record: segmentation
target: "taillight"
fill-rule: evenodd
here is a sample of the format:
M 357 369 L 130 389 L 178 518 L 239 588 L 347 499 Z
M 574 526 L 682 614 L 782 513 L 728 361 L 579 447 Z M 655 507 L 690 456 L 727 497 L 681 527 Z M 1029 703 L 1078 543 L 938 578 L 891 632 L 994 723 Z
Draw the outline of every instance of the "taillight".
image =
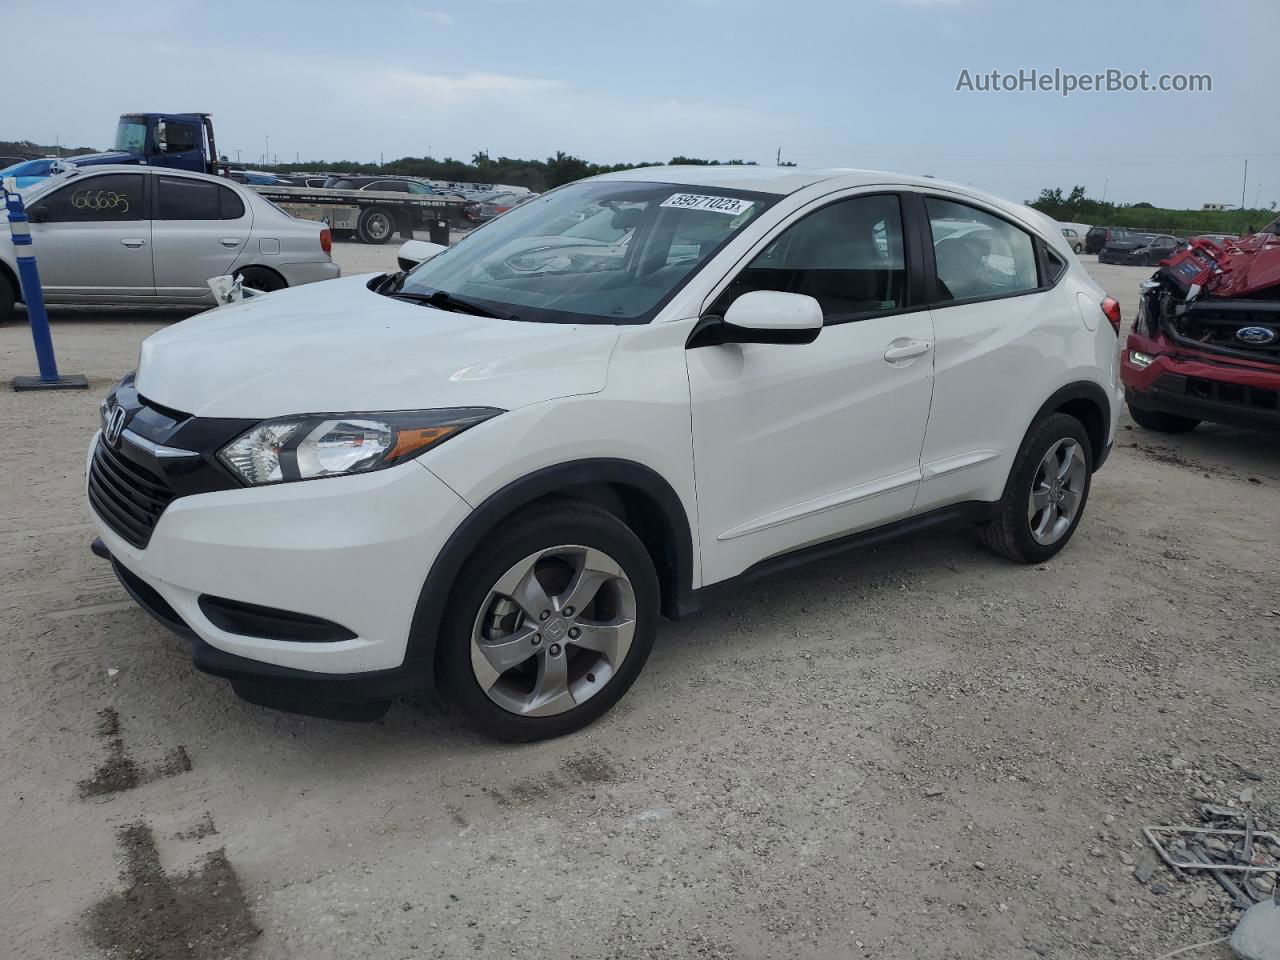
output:
M 331 254 L 332 244 L 331 232 L 328 227 L 324 227 L 320 234 L 320 244 L 323 252 L 327 254 Z
M 1101 304 L 1101 308 L 1106 316 L 1117 336 L 1119 336 L 1121 324 L 1121 313 L 1120 306 L 1117 300 L 1109 296 L 1104 298 Z

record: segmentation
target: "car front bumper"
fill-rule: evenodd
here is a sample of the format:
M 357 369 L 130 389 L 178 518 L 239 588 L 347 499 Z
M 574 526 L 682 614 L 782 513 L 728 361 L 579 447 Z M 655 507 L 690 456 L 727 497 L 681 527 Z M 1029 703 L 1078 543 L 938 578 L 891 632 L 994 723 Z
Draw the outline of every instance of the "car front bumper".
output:
M 1145 254 L 1118 253 L 1112 252 L 1108 253 L 1104 252 L 1099 254 L 1098 258 L 1100 263 L 1118 265 L 1130 265 L 1141 266 L 1150 265 L 1149 255 Z
M 1172 414 L 1205 421 L 1247 428 L 1280 430 L 1280 367 L 1274 371 L 1215 360 L 1185 358 L 1159 353 L 1161 346 L 1158 341 L 1131 335 L 1122 356 L 1121 375 L 1127 403 L 1139 409 Z M 1134 349 L 1154 358 L 1146 368 L 1134 364 L 1131 354 Z
M 406 658 L 412 622 L 427 573 L 447 538 L 470 512 L 470 507 L 417 460 L 368 474 L 210 492 L 180 497 L 165 507 L 144 549 L 132 546 L 90 507 L 90 513 L 102 544 L 126 589 L 149 613 L 192 641 L 195 664 L 205 671 L 230 678 L 243 696 L 251 686 L 301 694 L 311 690 L 318 700 L 375 700 L 427 684 L 431 665 Z M 257 625 L 219 625 L 209 618 L 210 598 L 321 620 L 346 628 L 342 638 L 322 640 L 279 639 Z

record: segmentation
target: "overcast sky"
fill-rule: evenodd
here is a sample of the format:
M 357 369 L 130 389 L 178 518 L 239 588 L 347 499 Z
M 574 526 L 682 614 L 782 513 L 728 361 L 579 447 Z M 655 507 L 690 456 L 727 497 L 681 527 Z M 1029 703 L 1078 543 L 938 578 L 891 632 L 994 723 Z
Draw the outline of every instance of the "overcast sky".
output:
M 773 163 L 776 153 L 801 165 L 848 166 L 934 174 L 1025 201 L 1047 186 L 1085 185 L 1092 196 L 1173 207 L 1241 201 L 1242 163 L 1249 158 L 1248 203 L 1280 201 L 1280 148 L 1275 67 L 1280 41 L 1280 2 L 1255 0 L 1224 7 L 1180 0 L 1044 3 L 1019 0 L 530 0 L 363 0 L 92 2 L 0 0 L 5 96 L 0 102 L 0 138 L 108 146 L 121 111 L 211 111 L 222 152 L 256 163 L 266 145 L 277 158 L 378 160 L 406 155 L 544 157 L 560 149 L 597 162 L 665 160 L 676 154 Z M 957 93 L 959 73 L 1056 68 L 1081 74 L 1105 70 L 1212 74 L 1211 93 Z

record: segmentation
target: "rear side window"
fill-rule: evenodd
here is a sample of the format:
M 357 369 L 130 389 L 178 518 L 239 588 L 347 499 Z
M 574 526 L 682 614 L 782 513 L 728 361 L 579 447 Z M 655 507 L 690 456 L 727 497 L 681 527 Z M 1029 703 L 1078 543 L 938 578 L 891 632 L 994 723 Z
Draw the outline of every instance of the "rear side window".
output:
M 159 220 L 217 220 L 238 219 L 244 215 L 244 206 L 238 195 L 229 188 L 208 181 L 160 176 L 158 180 Z
M 410 192 L 407 183 L 402 181 L 386 181 L 385 180 L 371 183 L 363 189 L 388 192 Z
M 172 153 L 188 151 L 195 148 L 197 140 L 196 127 L 186 124 L 168 122 L 165 127 L 166 152 Z
M 51 222 L 92 222 L 135 221 L 149 219 L 143 208 L 143 174 L 110 174 L 75 180 L 32 205 L 42 219 Z
M 1067 265 L 1065 260 L 1055 251 L 1046 245 L 1045 248 L 1045 260 L 1047 276 L 1047 283 L 1051 284 L 1055 283 L 1065 270 Z
M 761 290 L 796 293 L 814 297 L 822 307 L 825 324 L 903 307 L 906 288 L 906 275 L 899 199 L 894 194 L 851 198 L 833 203 L 807 216 L 784 231 L 742 270 L 718 301 L 714 312 L 723 314 L 733 300 L 744 293 Z
M 926 200 L 934 247 L 938 286 L 935 300 L 946 301 L 998 296 L 1033 290 L 1039 286 L 1035 248 L 1031 235 L 1006 221 L 965 204 L 931 197 Z

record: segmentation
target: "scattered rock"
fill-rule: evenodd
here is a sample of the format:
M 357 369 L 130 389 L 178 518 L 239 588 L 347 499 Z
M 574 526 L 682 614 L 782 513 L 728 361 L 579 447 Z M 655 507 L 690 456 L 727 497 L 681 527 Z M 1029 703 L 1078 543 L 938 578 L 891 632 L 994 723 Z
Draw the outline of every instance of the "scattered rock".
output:
M 1153 894 L 1160 895 L 1168 894 L 1172 888 L 1166 883 L 1162 881 L 1158 881 L 1150 885 L 1149 889 Z
M 1240 792 L 1239 797 L 1240 802 L 1245 804 L 1252 803 L 1254 798 L 1254 791 L 1252 787 L 1246 788 Z
M 986 865 L 983 861 L 979 860 L 973 863 L 974 868 L 980 871 L 984 871 L 986 869 Z
M 1209 893 L 1206 887 L 1201 886 L 1197 886 L 1189 896 L 1188 901 L 1191 906 L 1198 909 L 1202 908 L 1207 905 L 1209 898 Z
M 945 792 L 941 786 L 935 784 L 927 786 L 924 790 L 924 796 L 927 798 L 933 798 L 941 795 Z
M 1156 856 L 1152 853 L 1146 853 L 1134 868 L 1133 873 L 1138 882 L 1145 885 L 1150 881 L 1154 873 L 1157 863 Z
M 1280 960 L 1280 907 L 1272 901 L 1263 901 L 1252 906 L 1243 914 L 1231 938 L 1231 948 L 1241 960 Z

